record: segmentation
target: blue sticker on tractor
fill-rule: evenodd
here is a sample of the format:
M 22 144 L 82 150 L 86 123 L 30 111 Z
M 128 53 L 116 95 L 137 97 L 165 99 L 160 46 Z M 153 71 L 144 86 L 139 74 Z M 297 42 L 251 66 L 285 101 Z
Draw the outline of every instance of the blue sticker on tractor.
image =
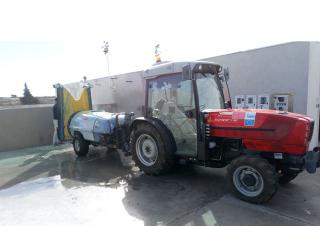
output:
M 245 114 L 244 125 L 247 126 L 254 126 L 255 124 L 256 113 L 254 112 L 246 112 Z

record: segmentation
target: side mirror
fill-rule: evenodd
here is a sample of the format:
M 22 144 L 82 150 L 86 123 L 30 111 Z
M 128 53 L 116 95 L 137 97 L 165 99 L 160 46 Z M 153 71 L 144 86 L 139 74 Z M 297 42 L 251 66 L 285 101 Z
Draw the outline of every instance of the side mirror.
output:
M 224 68 L 223 71 L 224 76 L 226 81 L 230 80 L 229 79 L 229 68 Z
M 182 68 L 182 81 L 191 80 L 192 80 L 192 72 L 190 64 L 187 65 Z

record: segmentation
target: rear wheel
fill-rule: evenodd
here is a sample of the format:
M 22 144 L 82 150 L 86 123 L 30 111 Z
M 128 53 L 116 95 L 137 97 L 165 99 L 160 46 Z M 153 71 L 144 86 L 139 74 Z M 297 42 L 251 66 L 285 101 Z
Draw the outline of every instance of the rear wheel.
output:
M 284 173 L 279 176 L 279 184 L 283 185 L 287 184 L 293 180 L 298 176 L 298 173 L 288 172 Z
M 73 146 L 75 153 L 79 156 L 86 156 L 89 150 L 89 143 L 85 140 L 83 139 L 82 135 L 78 134 L 74 136 L 73 141 Z
M 137 126 L 136 130 L 132 134 L 131 144 L 133 159 L 140 169 L 146 173 L 156 175 L 160 174 L 165 173 L 171 170 L 174 164 L 174 149 L 170 139 L 169 135 L 162 131 L 158 131 L 154 126 L 144 123 Z
M 269 164 L 267 160 L 257 157 L 250 157 L 242 156 L 232 161 L 228 168 L 228 178 L 231 189 L 235 194 L 236 196 L 245 201 L 256 203 L 263 203 L 269 201 L 273 197 L 277 190 L 278 186 L 278 180 L 276 172 L 273 166 Z

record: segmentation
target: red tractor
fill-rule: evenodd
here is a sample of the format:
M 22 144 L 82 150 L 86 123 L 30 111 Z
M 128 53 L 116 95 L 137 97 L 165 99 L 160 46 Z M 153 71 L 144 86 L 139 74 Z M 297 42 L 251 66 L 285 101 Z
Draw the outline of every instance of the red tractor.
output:
M 314 173 L 320 165 L 319 152 L 317 148 L 309 150 L 309 143 L 312 137 L 314 123 L 312 119 L 303 115 L 281 111 L 250 109 L 241 110 L 231 109 L 227 84 L 228 74 L 220 65 L 207 62 L 183 62 L 179 63 L 167 63 L 159 64 L 145 71 L 142 80 L 145 84 L 144 97 L 136 97 L 128 95 L 128 99 L 144 98 L 144 117 L 135 118 L 128 114 L 103 114 L 91 112 L 78 113 L 70 119 L 69 130 L 74 139 L 74 147 L 77 155 L 85 155 L 88 151 L 88 144 L 98 144 L 120 148 L 127 154 L 132 156 L 138 166 L 146 173 L 156 175 L 170 171 L 178 160 L 208 167 L 223 167 L 228 166 L 227 173 L 228 181 L 232 190 L 240 199 L 255 203 L 264 203 L 271 199 L 276 192 L 279 184 L 284 184 L 289 182 L 305 169 L 310 173 Z M 81 131 L 81 123 L 91 121 L 90 125 L 86 125 L 86 131 Z

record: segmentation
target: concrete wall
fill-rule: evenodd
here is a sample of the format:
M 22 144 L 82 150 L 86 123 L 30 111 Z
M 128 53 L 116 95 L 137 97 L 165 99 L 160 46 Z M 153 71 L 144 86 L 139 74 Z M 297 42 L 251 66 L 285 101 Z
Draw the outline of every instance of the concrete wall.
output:
M 52 143 L 53 124 L 52 121 L 53 116 L 52 109 L 52 105 L 35 105 L 31 106 L 23 106 L 0 109 L 0 151 L 3 151 L 16 149 L 36 146 L 47 145 Z
M 274 46 L 252 50 L 230 54 L 208 58 L 203 60 L 215 62 L 229 68 L 230 74 L 229 84 L 232 102 L 234 104 L 236 94 L 237 95 L 253 95 L 279 93 L 291 93 L 293 96 L 293 111 L 299 113 L 306 114 L 307 112 L 308 79 L 309 61 L 309 42 L 293 42 Z
M 143 107 L 145 103 L 145 80 L 143 79 L 143 75 L 142 71 L 138 71 L 140 72 L 135 72 L 121 75 L 117 77 L 115 84 L 114 91 L 115 104 L 117 112 L 135 112 L 136 116 L 143 116 Z

